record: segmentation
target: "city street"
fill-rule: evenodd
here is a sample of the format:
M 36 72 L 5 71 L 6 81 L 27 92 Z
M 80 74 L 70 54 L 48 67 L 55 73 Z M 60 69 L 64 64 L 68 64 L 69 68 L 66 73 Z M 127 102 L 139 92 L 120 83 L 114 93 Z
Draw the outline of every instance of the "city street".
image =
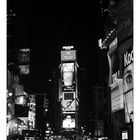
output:
M 134 105 L 133 96 L 134 55 L 133 50 L 133 0 L 95 0 L 91 7 L 83 3 L 83 7 L 69 4 L 63 5 L 63 10 L 58 5 L 56 9 L 53 4 L 51 5 L 39 2 L 33 2 L 26 0 L 23 1 L 9 0 L 7 2 L 7 89 L 6 93 L 7 107 L 7 120 L 6 124 L 7 134 L 7 140 L 66 140 L 133 140 Z M 84 12 L 87 6 L 88 11 Z M 51 11 L 49 8 L 52 6 Z

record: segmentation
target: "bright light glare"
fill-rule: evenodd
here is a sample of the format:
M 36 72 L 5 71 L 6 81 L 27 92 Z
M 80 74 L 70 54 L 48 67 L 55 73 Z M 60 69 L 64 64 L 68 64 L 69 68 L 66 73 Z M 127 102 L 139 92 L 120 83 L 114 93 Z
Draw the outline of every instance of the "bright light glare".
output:
M 69 50 L 74 48 L 74 46 L 63 46 L 62 48 L 66 50 Z
M 12 96 L 14 94 L 10 92 L 9 94 L 8 92 L 9 96 Z
M 67 119 L 63 120 L 63 128 L 75 128 L 75 120 L 73 119 Z

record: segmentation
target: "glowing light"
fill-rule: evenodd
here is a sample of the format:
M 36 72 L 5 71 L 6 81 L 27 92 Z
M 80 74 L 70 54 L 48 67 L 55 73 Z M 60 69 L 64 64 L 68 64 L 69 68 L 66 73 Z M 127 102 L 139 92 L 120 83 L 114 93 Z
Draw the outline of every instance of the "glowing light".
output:
M 47 128 L 49 125 L 49 123 L 46 123 Z
M 7 94 L 9 95 L 10 97 L 14 94 L 10 92 L 10 93 Z
M 62 48 L 66 50 L 70 50 L 74 48 L 74 46 L 63 46 Z

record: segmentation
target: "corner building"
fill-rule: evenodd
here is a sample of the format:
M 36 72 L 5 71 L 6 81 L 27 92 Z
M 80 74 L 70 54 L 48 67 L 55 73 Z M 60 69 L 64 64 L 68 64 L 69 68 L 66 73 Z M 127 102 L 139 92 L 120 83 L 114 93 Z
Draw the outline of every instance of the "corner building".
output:
M 134 93 L 133 92 L 133 73 L 134 69 L 133 62 L 134 61 L 133 56 L 133 1 L 131 0 L 110 0 L 110 3 L 114 1 L 114 6 L 110 10 L 114 12 L 116 23 L 115 28 L 109 32 L 110 33 L 106 35 L 106 39 L 103 43 L 106 47 L 108 50 L 107 54 L 109 66 L 109 81 L 108 85 L 110 88 L 111 100 L 111 126 L 110 128 L 112 133 L 110 134 L 111 139 L 115 140 L 122 139 L 133 140 L 133 119 L 134 113 L 133 115 L 134 110 L 133 105 L 134 105 L 133 98 Z

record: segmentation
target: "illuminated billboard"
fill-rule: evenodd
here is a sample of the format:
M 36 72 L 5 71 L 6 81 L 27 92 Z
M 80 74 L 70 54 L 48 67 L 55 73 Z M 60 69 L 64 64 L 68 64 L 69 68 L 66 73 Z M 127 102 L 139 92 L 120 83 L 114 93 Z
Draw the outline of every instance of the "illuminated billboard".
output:
M 122 140 L 128 140 L 128 131 L 126 130 L 127 131 L 122 131 Z
M 61 61 L 75 61 L 76 59 L 76 51 L 74 50 L 62 50 L 61 53 Z
M 62 69 L 63 81 L 65 86 L 72 86 L 73 82 L 74 72 L 74 63 L 63 63 L 62 65 Z
M 16 96 L 14 100 L 15 104 L 24 105 L 28 104 L 27 103 L 27 99 L 26 95 L 19 95 L 21 96 Z
M 65 117 L 62 123 L 62 128 L 69 129 L 75 128 L 76 127 L 75 122 L 75 118 L 73 118 L 69 115 L 67 115 L 66 118 Z
M 73 82 L 73 72 L 64 72 L 63 75 L 63 81 L 65 86 L 72 86 Z
M 63 112 L 71 111 L 75 111 L 76 107 L 75 108 L 76 104 L 75 97 L 73 96 L 75 96 L 74 92 L 67 92 L 63 93 L 63 98 L 61 104 L 62 104 L 62 108 Z
M 74 72 L 74 63 L 63 63 L 62 66 L 62 71 L 65 72 Z
M 23 74 L 29 74 L 30 72 L 30 66 L 28 65 L 20 65 L 19 68 L 21 76 Z
M 124 92 L 126 92 L 132 89 L 133 89 L 133 63 L 130 64 L 130 65 L 125 68 L 124 73 L 123 79 L 124 85 Z
M 133 121 L 133 115 L 134 107 L 133 94 L 133 90 L 130 91 L 124 94 L 124 98 L 125 112 L 125 121 L 126 123 L 130 123 L 130 121 Z
M 123 80 L 122 79 L 118 79 L 118 82 L 111 86 L 111 108 L 112 112 L 115 112 L 116 111 L 124 108 L 123 97 Z
M 120 60 L 119 53 L 117 47 L 117 38 L 115 38 L 111 44 L 109 46 L 109 50 L 107 54 L 109 66 L 109 85 L 114 84 L 112 83 L 116 82 L 117 79 L 120 78 L 120 71 L 119 73 L 120 67 Z

